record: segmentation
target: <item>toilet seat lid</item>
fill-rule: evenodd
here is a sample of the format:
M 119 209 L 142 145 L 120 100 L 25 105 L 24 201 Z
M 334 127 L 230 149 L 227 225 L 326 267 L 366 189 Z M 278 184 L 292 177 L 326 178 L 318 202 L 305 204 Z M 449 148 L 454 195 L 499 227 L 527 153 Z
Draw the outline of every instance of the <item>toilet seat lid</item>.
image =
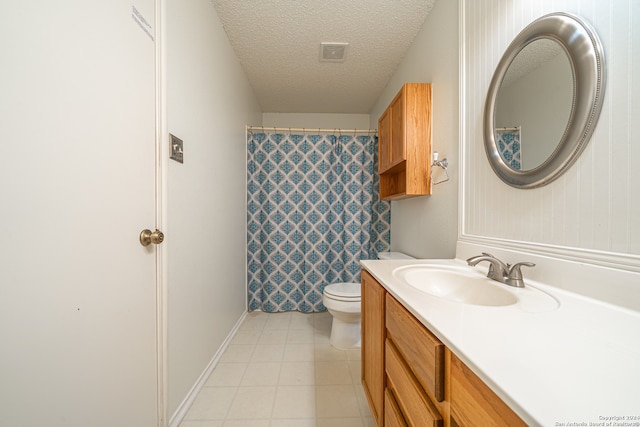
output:
M 324 288 L 324 293 L 332 297 L 343 299 L 348 299 L 359 300 L 361 297 L 361 287 L 360 283 L 346 283 L 336 283 L 328 285 Z

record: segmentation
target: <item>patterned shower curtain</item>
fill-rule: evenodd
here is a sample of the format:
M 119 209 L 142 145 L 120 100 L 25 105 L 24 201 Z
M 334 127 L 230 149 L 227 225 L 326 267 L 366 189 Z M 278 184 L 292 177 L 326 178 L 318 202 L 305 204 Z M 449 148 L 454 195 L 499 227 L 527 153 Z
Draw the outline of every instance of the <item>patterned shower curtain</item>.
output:
M 326 285 L 338 282 L 360 282 L 360 259 L 374 259 L 377 252 L 389 250 L 390 234 L 390 202 L 380 201 L 377 168 L 377 137 L 369 135 L 258 133 L 248 132 L 247 185 L 247 253 L 249 310 L 317 312 L 326 310 L 322 303 L 322 293 Z
M 499 152 L 505 162 L 512 168 L 516 170 L 522 170 L 521 132 L 519 127 L 517 128 L 498 128 L 495 132 Z

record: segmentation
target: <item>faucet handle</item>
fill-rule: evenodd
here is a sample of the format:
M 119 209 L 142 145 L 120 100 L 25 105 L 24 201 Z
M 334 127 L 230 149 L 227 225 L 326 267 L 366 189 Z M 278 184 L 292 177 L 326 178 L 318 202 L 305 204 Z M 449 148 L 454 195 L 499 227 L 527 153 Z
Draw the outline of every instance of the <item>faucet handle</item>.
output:
M 523 278 L 522 277 L 521 269 L 520 271 L 521 266 L 534 267 L 535 265 L 534 263 L 528 262 L 521 262 L 517 263 L 512 266 L 511 267 L 509 273 L 511 277 L 512 273 L 515 276 L 519 276 L 519 278 Z
M 536 264 L 529 262 L 521 262 L 517 263 L 510 267 L 508 274 L 508 284 L 512 286 L 519 287 L 524 287 L 523 276 L 521 270 L 521 266 L 532 267 Z

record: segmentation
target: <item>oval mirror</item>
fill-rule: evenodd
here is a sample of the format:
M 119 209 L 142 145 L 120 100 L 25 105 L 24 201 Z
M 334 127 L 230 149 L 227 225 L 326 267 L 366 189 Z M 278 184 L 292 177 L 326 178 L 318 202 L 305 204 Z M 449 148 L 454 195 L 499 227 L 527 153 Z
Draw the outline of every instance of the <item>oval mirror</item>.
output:
M 601 109 L 604 92 L 605 76 L 604 56 L 602 46 L 594 30 L 585 22 L 575 16 L 563 13 L 556 13 L 541 17 L 525 28 L 510 44 L 498 65 L 491 82 L 485 104 L 484 119 L 484 140 L 486 153 L 493 170 L 505 183 L 518 188 L 533 188 L 548 184 L 559 176 L 573 164 L 586 145 L 591 136 Z

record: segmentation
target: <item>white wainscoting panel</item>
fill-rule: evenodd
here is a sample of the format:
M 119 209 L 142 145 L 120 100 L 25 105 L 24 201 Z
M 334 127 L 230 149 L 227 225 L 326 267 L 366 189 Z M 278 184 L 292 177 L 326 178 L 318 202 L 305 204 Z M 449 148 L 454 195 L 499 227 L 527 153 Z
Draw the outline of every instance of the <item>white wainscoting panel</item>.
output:
M 640 5 L 637 0 L 602 1 L 598 0 L 533 1 L 525 0 L 484 0 L 480 2 L 462 1 L 463 89 L 462 119 L 463 151 L 463 183 L 460 239 L 477 240 L 485 239 L 551 248 L 573 249 L 584 254 L 586 258 L 618 254 L 633 266 L 640 266 Z M 529 190 L 519 190 L 506 185 L 494 175 L 484 152 L 482 128 L 484 101 L 493 72 L 505 49 L 516 34 L 536 18 L 551 12 L 568 12 L 582 17 L 594 26 L 604 46 L 607 64 L 607 79 L 604 106 L 592 138 L 579 160 L 561 177 L 545 187 Z

